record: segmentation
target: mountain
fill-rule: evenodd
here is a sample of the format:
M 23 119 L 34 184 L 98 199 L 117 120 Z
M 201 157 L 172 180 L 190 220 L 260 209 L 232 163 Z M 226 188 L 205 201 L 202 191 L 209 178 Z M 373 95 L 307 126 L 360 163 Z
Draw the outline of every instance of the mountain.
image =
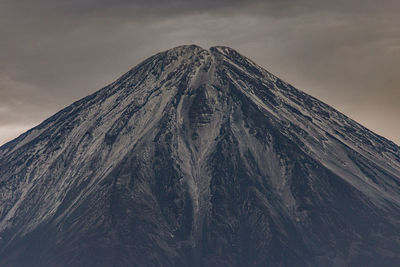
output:
M 74 103 L 14 140 L 0 147 L 0 266 L 318 266 L 400 266 L 400 148 L 388 140 L 375 134 L 331 107 L 296 89 L 229 47 L 213 47 L 207 50 L 192 45 L 178 47 L 152 56 L 106 87 Z

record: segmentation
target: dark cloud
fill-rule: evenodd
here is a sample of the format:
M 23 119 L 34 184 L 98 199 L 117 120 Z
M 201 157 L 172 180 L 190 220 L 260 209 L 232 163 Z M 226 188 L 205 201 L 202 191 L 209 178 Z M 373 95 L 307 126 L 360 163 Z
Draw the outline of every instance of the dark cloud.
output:
M 61 108 L 109 83 L 145 58 L 161 50 L 187 43 L 195 43 L 206 48 L 213 45 L 226 45 L 234 48 L 297 87 L 325 101 L 375 131 L 400 144 L 398 116 L 400 110 L 397 104 L 400 98 L 398 69 L 400 64 L 400 15 L 400 1 L 351 0 L 325 1 L 320 0 L 220 1 L 147 0 L 137 1 L 73 0 L 69 1 L 39 0 L 1 0 L 0 8 L 0 144 L 44 119 Z

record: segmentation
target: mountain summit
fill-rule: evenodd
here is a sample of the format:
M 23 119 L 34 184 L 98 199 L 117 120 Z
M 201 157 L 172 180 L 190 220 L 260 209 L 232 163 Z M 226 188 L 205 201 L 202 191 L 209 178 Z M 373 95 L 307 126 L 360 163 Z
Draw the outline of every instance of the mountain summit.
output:
M 231 48 L 218 46 L 207 50 L 191 45 L 178 47 L 152 56 L 106 87 L 74 103 L 14 140 L 0 147 L 0 266 L 284 266 L 400 266 L 400 147 L 375 134 L 329 106 L 298 90 L 257 65 Z

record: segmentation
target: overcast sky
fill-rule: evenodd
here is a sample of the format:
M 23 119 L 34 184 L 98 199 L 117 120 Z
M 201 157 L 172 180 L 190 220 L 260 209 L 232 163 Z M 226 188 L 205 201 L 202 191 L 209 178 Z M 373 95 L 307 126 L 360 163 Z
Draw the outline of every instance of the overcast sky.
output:
M 62 108 L 110 83 L 141 61 L 155 53 L 183 44 L 196 44 L 206 48 L 216 45 L 230 46 L 284 80 L 327 103 L 374 131 L 399 144 L 400 142 L 400 0 L 390 0 L 274 0 L 234 1 L 148 0 L 144 1 L 108 0 L 0 0 L 0 145 L 39 123 Z

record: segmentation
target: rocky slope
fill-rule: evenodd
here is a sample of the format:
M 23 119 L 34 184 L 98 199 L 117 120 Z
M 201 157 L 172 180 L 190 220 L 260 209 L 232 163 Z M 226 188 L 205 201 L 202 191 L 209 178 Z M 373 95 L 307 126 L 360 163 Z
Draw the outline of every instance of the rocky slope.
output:
M 158 54 L 146 60 L 108 86 L 66 108 L 16 139 L 0 147 L 0 266 L 398 266 L 400 262 L 400 148 L 393 143 L 375 134 L 327 105 L 289 85 L 230 48 L 214 46 L 208 50 L 193 45 L 178 47 Z

